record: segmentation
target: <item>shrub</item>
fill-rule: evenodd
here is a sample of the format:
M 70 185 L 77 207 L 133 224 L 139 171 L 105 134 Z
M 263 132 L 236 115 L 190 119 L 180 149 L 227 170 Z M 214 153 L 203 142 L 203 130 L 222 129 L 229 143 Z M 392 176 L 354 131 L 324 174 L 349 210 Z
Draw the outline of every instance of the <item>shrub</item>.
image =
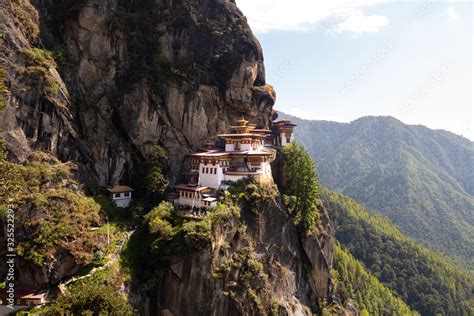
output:
M 224 220 L 229 219 L 233 217 L 240 218 L 240 208 L 232 202 L 229 196 L 226 196 L 224 200 L 209 211 L 209 217 L 212 224 L 214 226 L 220 223 Z
M 24 30 L 25 34 L 34 38 L 38 37 L 39 32 L 39 28 L 35 20 L 34 14 L 35 10 L 33 6 L 28 1 L 22 0 L 7 0 L 6 2 L 10 7 L 15 18 L 22 26 L 21 30 Z
M 13 203 L 20 206 L 17 211 L 19 220 L 17 224 L 23 230 L 29 232 L 26 236 L 18 239 L 17 253 L 37 265 L 43 265 L 45 254 L 52 253 L 58 248 L 64 248 L 75 256 L 78 264 L 84 263 L 91 259 L 94 246 L 94 232 L 90 231 L 91 226 L 100 222 L 99 212 L 100 207 L 93 199 L 86 197 L 73 188 L 78 188 L 78 184 L 70 178 L 71 174 L 69 164 L 60 162 L 55 158 L 47 154 L 33 151 L 23 165 L 17 165 L 6 161 L 6 155 L 4 149 L 0 158 L 0 174 L 4 168 L 6 175 L 0 177 L 2 199 L 11 199 Z
M 46 50 L 38 48 L 33 48 L 27 49 L 20 50 L 25 58 L 27 66 L 23 72 L 24 75 L 32 79 L 36 80 L 36 84 L 42 91 L 45 96 L 49 96 L 51 94 L 55 94 L 59 91 L 59 86 L 55 79 L 50 72 L 50 68 L 57 67 L 52 53 Z M 55 104 L 54 100 L 52 103 Z
M 9 91 L 6 86 L 5 84 L 5 80 L 7 75 L 6 71 L 4 69 L 0 68 L 0 111 L 2 111 L 6 109 L 7 105 L 5 101 L 5 97 L 8 95 Z
M 29 66 L 41 66 L 46 68 L 55 67 L 56 67 L 56 64 L 53 57 L 53 53 L 49 51 L 43 49 L 37 48 L 33 48 L 29 49 L 22 49 L 21 51 L 22 53 L 25 57 Z
M 7 145 L 4 141 L 0 141 L 0 205 L 9 202 L 20 194 L 23 189 L 25 185 L 24 179 L 23 179 L 21 167 L 17 165 L 10 162 L 6 159 L 7 155 Z
M 70 293 L 60 296 L 57 301 L 39 312 L 40 315 L 134 315 L 134 310 L 131 305 L 127 303 L 125 299 L 120 295 L 117 292 L 111 285 L 98 284 L 91 282 L 86 283 L 82 283 L 78 286 L 73 288 Z
M 185 235 L 185 239 L 187 244 L 192 247 L 197 246 L 203 243 L 211 242 L 211 221 L 207 218 L 200 220 L 187 222 L 183 224 L 182 229 Z
M 167 240 L 174 236 L 175 232 L 173 229 L 173 226 L 170 221 L 174 218 L 175 212 L 173 205 L 167 201 L 163 201 L 149 213 L 144 216 L 145 221 L 148 225 L 149 231 L 150 233 L 157 234 L 159 240 Z
M 272 182 L 265 182 L 259 181 L 252 177 L 247 178 L 238 180 L 230 185 L 229 190 L 233 198 L 243 203 L 243 206 L 248 210 L 255 214 L 257 214 L 259 211 L 269 199 L 275 198 L 277 194 L 277 190 L 275 186 Z

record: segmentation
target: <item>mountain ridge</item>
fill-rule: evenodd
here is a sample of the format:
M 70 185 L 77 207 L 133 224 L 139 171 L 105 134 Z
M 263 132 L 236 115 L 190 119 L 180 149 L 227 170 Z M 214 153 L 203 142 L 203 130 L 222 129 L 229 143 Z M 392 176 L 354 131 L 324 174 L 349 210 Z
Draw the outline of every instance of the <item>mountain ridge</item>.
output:
M 288 114 L 277 109 L 275 110 L 283 117 L 290 117 L 302 121 L 309 122 L 328 123 L 336 125 L 348 125 L 355 122 L 360 120 L 371 119 L 385 119 L 395 121 L 400 123 L 403 125 L 411 127 L 417 127 L 450 135 L 457 137 L 460 137 L 466 140 L 471 142 L 473 141 L 463 135 L 444 129 L 440 128 L 431 128 L 423 124 L 411 124 L 405 123 L 401 120 L 393 116 L 389 115 L 365 115 L 346 122 L 337 121 L 333 120 L 325 119 L 310 119 L 302 118 L 297 115 Z
M 404 233 L 432 249 L 453 256 L 454 261 L 472 267 L 468 260 L 474 256 L 473 242 L 474 238 L 474 218 L 471 213 L 474 212 L 472 159 L 474 152 L 473 143 L 467 139 L 449 132 L 432 130 L 426 127 L 415 125 L 406 125 L 396 119 L 389 117 L 364 117 L 349 123 L 339 123 L 304 120 L 281 113 L 281 117 L 289 117 L 299 126 L 295 136 L 310 152 L 315 160 L 322 183 L 332 190 L 340 191 L 361 203 L 371 211 L 378 212 L 387 217 L 401 228 Z

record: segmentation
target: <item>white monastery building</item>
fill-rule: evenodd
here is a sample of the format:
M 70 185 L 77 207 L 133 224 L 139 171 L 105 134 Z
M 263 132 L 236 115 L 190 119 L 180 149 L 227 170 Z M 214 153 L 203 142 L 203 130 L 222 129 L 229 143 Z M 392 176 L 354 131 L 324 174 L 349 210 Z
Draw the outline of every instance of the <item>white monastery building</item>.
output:
M 296 125 L 287 120 L 274 121 L 272 130 L 257 129 L 255 124 L 249 123 L 245 118 L 237 121 L 235 126 L 231 126 L 232 133 L 217 135 L 225 140 L 225 145 L 223 149 L 216 148 L 207 150 L 190 155 L 191 161 L 191 171 L 189 184 L 180 184 L 175 187 L 178 192 L 177 204 L 201 208 L 209 208 L 217 204 L 217 197 L 211 193 L 222 189 L 226 189 L 229 183 L 251 176 L 258 178 L 272 178 L 271 162 L 276 158 L 276 151 L 273 147 L 283 147 L 290 143 L 294 140 L 293 129 Z

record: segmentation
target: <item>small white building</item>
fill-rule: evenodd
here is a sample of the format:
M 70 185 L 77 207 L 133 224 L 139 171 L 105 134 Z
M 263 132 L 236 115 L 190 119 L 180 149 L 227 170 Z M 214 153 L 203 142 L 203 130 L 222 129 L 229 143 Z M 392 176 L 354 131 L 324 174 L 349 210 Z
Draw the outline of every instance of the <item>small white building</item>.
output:
M 121 185 L 114 185 L 113 187 L 107 188 L 107 192 L 108 191 L 113 202 L 119 207 L 125 208 L 129 206 L 131 201 L 132 201 L 132 192 L 135 190 L 127 186 Z
M 218 199 L 210 193 L 213 191 L 210 188 L 203 186 L 185 184 L 181 184 L 174 187 L 178 192 L 178 197 L 177 204 L 189 206 L 193 208 L 211 208 L 217 205 Z
M 291 121 L 287 119 L 283 119 L 281 120 L 277 120 L 272 122 L 272 126 L 274 141 L 274 145 L 280 147 L 284 147 L 294 141 L 294 127 L 298 125 L 291 123 Z

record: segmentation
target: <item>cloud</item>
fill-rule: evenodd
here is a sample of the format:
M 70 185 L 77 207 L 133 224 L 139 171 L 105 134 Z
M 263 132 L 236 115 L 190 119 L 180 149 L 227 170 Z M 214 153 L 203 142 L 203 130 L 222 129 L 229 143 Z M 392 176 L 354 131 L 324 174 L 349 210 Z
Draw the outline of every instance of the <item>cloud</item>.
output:
M 320 25 L 329 30 L 340 23 L 353 19 L 346 23 L 355 24 L 357 19 L 364 19 L 366 26 L 362 25 L 358 27 L 342 26 L 346 31 L 351 32 L 355 28 L 359 30 L 363 30 L 372 29 L 382 23 L 388 23 L 388 19 L 382 16 L 364 15 L 362 9 L 381 3 L 389 1 L 387 0 L 333 0 L 329 1 L 307 0 L 236 0 L 238 6 L 247 17 L 252 29 L 257 33 L 264 33 L 274 31 L 308 31 Z
M 385 26 L 389 24 L 389 20 L 386 16 L 376 15 L 366 15 L 361 12 L 349 17 L 335 26 L 333 27 L 332 31 L 337 33 L 350 32 L 358 34 L 365 33 L 369 33 L 378 32 L 379 28 Z
M 454 8 L 450 7 L 446 10 L 446 13 L 450 18 L 454 20 L 458 18 L 458 16 L 457 12 Z

